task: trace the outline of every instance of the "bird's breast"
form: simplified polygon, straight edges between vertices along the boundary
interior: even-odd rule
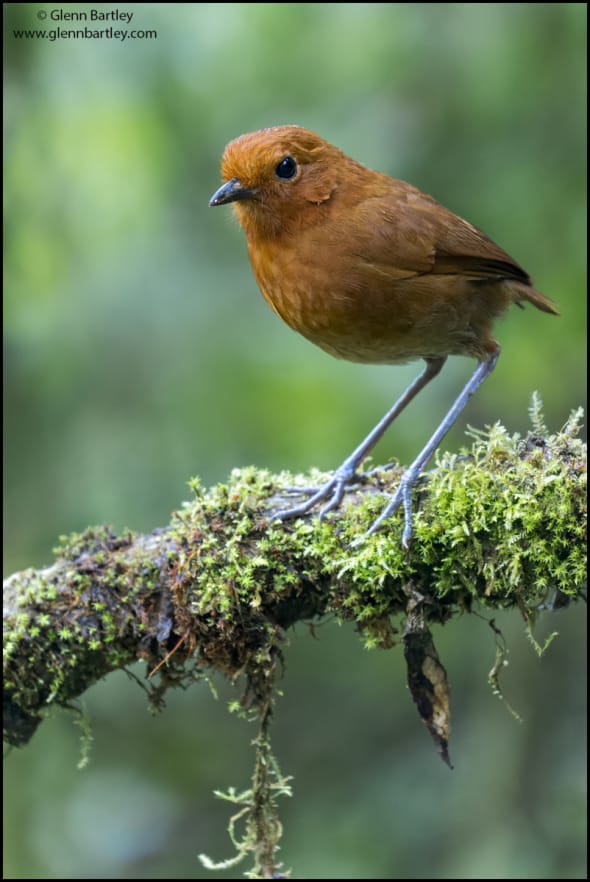
[[[500,282],[479,287],[463,277],[436,276],[430,273],[404,273],[393,267],[390,272],[367,262],[353,252],[332,247],[327,242],[304,253],[291,242],[272,242],[249,244],[250,258],[254,274],[264,298],[285,323],[333,356],[361,363],[399,364],[422,358],[458,354],[481,357],[490,347],[492,321],[511,301]]]

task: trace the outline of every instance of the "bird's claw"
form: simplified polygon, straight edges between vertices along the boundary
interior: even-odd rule
[[[358,547],[370,536],[378,532],[385,520],[393,515],[403,504],[404,516],[404,526],[401,543],[405,551],[409,551],[413,535],[412,490],[419,477],[419,473],[408,471],[402,475],[397,491],[387,504],[379,516],[373,522],[366,532],[351,543],[351,547]]]
[[[350,473],[346,470],[338,470],[329,481],[319,488],[296,487],[288,488],[286,493],[298,493],[302,495],[310,495],[310,498],[299,505],[291,508],[278,511],[272,516],[271,520],[284,520],[302,516],[306,514],[319,503],[327,499],[326,503],[319,512],[319,518],[321,522],[325,515],[339,506],[347,489],[363,478],[354,472]]]
[[[411,493],[410,487],[401,484],[397,492],[365,533],[363,539],[378,532],[385,520],[393,515],[403,503],[404,513],[404,528],[401,543],[406,552],[410,545],[413,533]]]
[[[320,521],[324,520],[325,515],[339,506],[344,496],[346,490],[347,484],[344,479],[336,481],[331,497],[325,505],[321,509],[318,516]]]
[[[290,495],[314,495],[318,491],[318,487],[292,486],[284,488],[281,489],[281,494]]]

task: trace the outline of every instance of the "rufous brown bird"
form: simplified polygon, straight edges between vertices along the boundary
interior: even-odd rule
[[[493,321],[511,305],[525,300],[544,312],[558,314],[554,304],[535,289],[527,272],[481,231],[411,185],[363,166],[315,133],[290,124],[241,135],[226,146],[221,165],[223,183],[210,200],[211,207],[231,203],[245,233],[254,276],[267,303],[292,328],[333,356],[363,363],[400,364],[423,358],[427,365],[390,410],[321,488],[316,490],[301,504],[276,514],[281,519],[303,515],[320,502],[327,501],[319,516],[339,505],[347,488],[354,482],[361,463],[399,413],[439,373],[448,355],[470,356],[478,361],[475,371],[426,445],[403,474],[397,491],[368,532],[373,532],[403,503],[405,522],[402,543],[407,549],[412,537],[411,491],[420,474],[469,399],[494,368],[501,350],[493,335]]]

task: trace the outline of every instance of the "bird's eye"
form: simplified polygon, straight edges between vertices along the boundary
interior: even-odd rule
[[[297,164],[293,157],[287,156],[278,164],[275,170],[276,176],[285,180],[293,178],[297,171]]]

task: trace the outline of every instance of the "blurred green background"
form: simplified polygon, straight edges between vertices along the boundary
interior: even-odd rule
[[[464,443],[464,427],[502,421],[512,430],[525,431],[531,391],[540,390],[549,426],[555,431],[585,398],[585,50],[586,4],[99,4],[100,11],[133,11],[132,28],[158,31],[156,40],[16,39],[14,29],[84,26],[50,19],[51,10],[89,11],[92,4],[34,5],[5,3],[5,572],[48,563],[58,534],[105,522],[142,531],[167,523],[196,473],[208,484],[224,480],[231,468],[252,463],[278,469],[334,468],[420,368],[361,367],[332,359],[286,328],[263,303],[248,266],[245,241],[229,209],[208,210],[208,199],[219,183],[219,160],[225,143],[244,131],[291,122],[311,128],[366,165],[410,181],[486,231],[534,276],[538,288],[558,303],[560,318],[514,309],[496,327],[504,351],[497,368],[445,442],[451,450]],[[295,799],[283,802],[283,860],[297,878],[585,878],[585,624],[580,607],[547,617],[538,633],[561,632],[539,661],[516,613],[496,617],[512,647],[504,690],[525,721],[516,723],[485,684],[495,654],[491,629],[476,615],[449,624],[434,635],[453,687],[452,773],[440,762],[407,694],[402,652],[365,652],[351,629],[325,623],[314,638],[301,626],[293,633],[275,726],[275,749],[284,772],[295,776]],[[224,828],[231,808],[212,797],[212,789],[248,786],[254,729],[226,712],[226,702],[240,693],[220,681],[218,702],[205,687],[170,696],[164,714],[152,719],[138,686],[122,673],[110,676],[85,696],[95,735],[91,766],[78,772],[79,731],[63,712],[44,724],[30,745],[5,761],[4,878],[216,878],[196,861],[200,851],[218,860],[232,853]],[[466,359],[454,359],[378,446],[376,458],[410,460],[474,366]],[[240,868],[216,876],[240,878]]]

